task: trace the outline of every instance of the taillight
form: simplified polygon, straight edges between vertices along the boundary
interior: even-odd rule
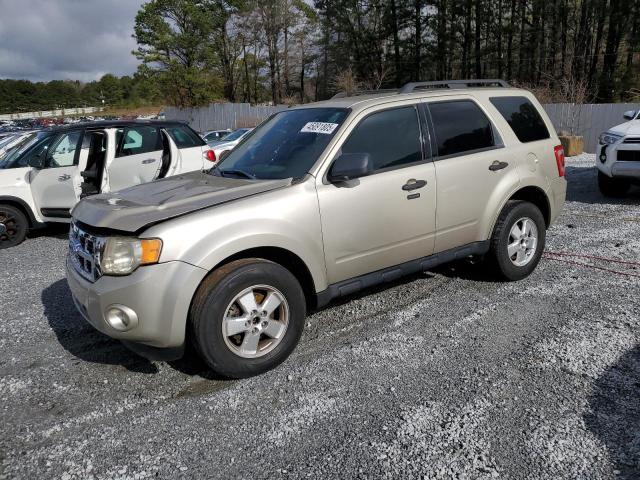
[[[558,173],[560,177],[565,177],[565,157],[564,150],[562,145],[557,145],[559,146],[554,147],[554,152],[556,160],[557,165]]]
[[[216,160],[216,156],[214,151],[212,150],[207,150],[205,153],[205,155],[206,159],[212,162],[215,162]]]

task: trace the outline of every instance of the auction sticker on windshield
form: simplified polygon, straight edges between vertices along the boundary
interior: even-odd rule
[[[332,134],[334,130],[339,126],[335,123],[317,122],[309,122],[304,125],[300,132],[307,133],[311,133]]]

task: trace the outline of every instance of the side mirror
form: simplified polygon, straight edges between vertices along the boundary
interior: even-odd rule
[[[339,182],[366,176],[373,172],[373,165],[369,153],[343,153],[334,162],[328,174],[328,180],[331,182]]]
[[[33,168],[38,169],[43,169],[44,167],[44,161],[45,157],[42,153],[38,155],[31,156],[28,161],[28,165]]]
[[[624,119],[629,120],[634,120],[637,114],[637,112],[633,110],[629,110],[631,111],[625,111],[623,115]]]

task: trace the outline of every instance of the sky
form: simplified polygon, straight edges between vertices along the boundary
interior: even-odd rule
[[[136,13],[144,0],[0,0],[0,78],[25,79],[36,81],[63,80],[68,79],[86,81],[96,80],[106,73],[112,73],[118,76],[132,74],[139,63],[131,53],[137,46],[132,36]]]

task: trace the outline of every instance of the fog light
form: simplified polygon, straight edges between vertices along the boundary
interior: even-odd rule
[[[136,327],[138,323],[138,315],[130,308],[123,305],[110,305],[105,311],[105,319],[110,326],[116,330],[121,331],[127,331]]]
[[[600,156],[600,160],[602,163],[606,163],[607,158],[605,154],[601,154]]]

